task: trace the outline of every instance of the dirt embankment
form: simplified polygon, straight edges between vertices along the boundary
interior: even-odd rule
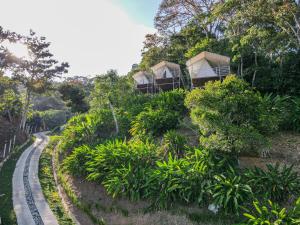
[[[300,173],[300,133],[282,132],[275,135],[270,138],[270,145],[267,152],[266,151],[265,157],[240,157],[240,162],[242,167],[252,167],[256,166],[262,168],[262,169],[266,168],[265,164],[272,164],[279,163],[285,165],[294,165],[294,169]]]

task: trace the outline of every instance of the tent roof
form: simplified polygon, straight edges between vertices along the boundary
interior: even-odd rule
[[[190,59],[186,62],[186,65],[189,66],[203,59],[205,59],[214,64],[221,65],[229,65],[230,63],[230,57],[225,56],[214,53],[209,52],[205,51],[204,51],[194,57]]]
[[[146,77],[146,78],[150,83],[152,80],[152,74],[148,73],[150,72],[144,71],[140,71],[138,72],[133,75],[133,79],[135,79],[139,77],[143,77],[142,76]]]
[[[171,69],[180,69],[180,66],[178,64],[166,61],[161,61],[161,62],[157,64],[150,68],[154,71],[162,67],[166,66]]]

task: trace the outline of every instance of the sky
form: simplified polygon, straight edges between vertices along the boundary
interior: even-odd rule
[[[0,20],[0,24],[4,29],[8,29],[23,34],[29,34],[29,29],[33,29],[38,35],[46,37],[51,43],[51,51],[58,60],[70,63],[69,75],[91,76],[104,73],[110,69],[116,69],[120,75],[126,74],[131,69],[131,65],[135,63],[139,63],[141,59],[141,51],[143,44],[144,38],[147,33],[154,33],[153,20],[161,0],[0,0],[1,7]],[[17,54],[22,54],[22,49],[18,47],[14,47]]]

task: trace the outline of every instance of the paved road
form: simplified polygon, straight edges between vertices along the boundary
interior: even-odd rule
[[[36,139],[34,144],[26,149],[21,156],[18,161],[13,175],[13,198],[14,210],[17,217],[18,225],[58,225],[57,219],[52,212],[43,195],[38,176],[38,171],[39,159],[42,152],[48,143],[49,139],[44,133],[35,133]]]

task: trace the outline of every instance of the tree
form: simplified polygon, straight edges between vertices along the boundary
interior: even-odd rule
[[[0,75],[0,114],[7,117],[10,122],[12,122],[13,118],[19,116],[22,108],[22,104],[20,95],[16,88],[16,83],[7,77]]]
[[[292,35],[298,32],[290,32],[296,29],[297,25],[297,18],[299,18],[299,1],[288,1],[268,0],[264,1],[256,0],[230,0],[219,4],[214,10],[214,16],[225,21],[226,21],[226,28],[225,35],[231,42],[232,50],[234,54],[233,61],[240,61],[240,67],[239,72],[243,77],[244,58],[250,59],[253,63],[247,72],[252,72],[252,78],[251,80],[252,86],[256,86],[257,75],[260,70],[262,74],[267,66],[270,69],[275,66],[278,62],[282,61],[286,54],[292,51],[299,51],[299,46]],[[281,63],[279,73],[278,75],[282,74],[282,65]]]
[[[219,36],[221,29],[220,29],[222,24],[220,20],[213,20],[213,21],[209,19],[211,13],[213,9],[220,0],[163,0],[160,5],[157,13],[155,19],[155,26],[161,34],[173,34],[178,32],[184,27],[192,21],[203,30],[207,37],[215,36]]]
[[[65,101],[67,101],[67,106],[71,107],[71,111],[74,112],[78,112],[83,113],[88,111],[89,107],[85,100],[86,96],[85,92],[81,84],[79,83],[66,83],[66,82],[61,85],[60,85],[58,89],[61,95],[62,95],[62,99]]]
[[[94,110],[109,108],[112,113],[115,125],[115,130],[117,135],[119,132],[119,125],[116,114],[116,107],[120,106],[123,100],[123,96],[129,96],[132,91],[132,89],[126,77],[120,77],[115,70],[109,70],[107,73],[96,77],[95,82],[94,89],[91,94],[91,109]]]
[[[13,64],[20,63],[20,60],[11,53],[4,44],[8,42],[10,43],[14,43],[18,41],[22,38],[22,36],[14,32],[12,32],[8,30],[4,30],[3,27],[0,26],[0,72],[2,69],[2,72],[9,67],[11,67],[15,65]]]
[[[39,37],[31,30],[29,36],[23,38],[23,43],[27,46],[29,55],[29,59],[22,59],[22,62],[13,68],[13,78],[21,82],[26,88],[26,95],[24,104],[24,108],[22,114],[22,118],[20,127],[24,128],[26,123],[28,111],[32,93],[42,93],[51,85],[51,81],[56,77],[58,77],[63,74],[67,73],[68,63],[63,63],[59,64],[57,60],[55,60],[49,50],[50,42],[47,42],[45,37]]]
[[[247,152],[251,152],[256,151],[266,144],[266,135],[278,129],[279,121],[272,108],[268,108],[265,104],[260,93],[249,87],[248,83],[234,76],[228,76],[223,82],[219,81],[205,83],[205,89],[196,89],[190,92],[186,99],[186,105],[191,111],[191,116],[193,120],[199,127],[201,133],[200,144],[208,149],[232,153]]]

